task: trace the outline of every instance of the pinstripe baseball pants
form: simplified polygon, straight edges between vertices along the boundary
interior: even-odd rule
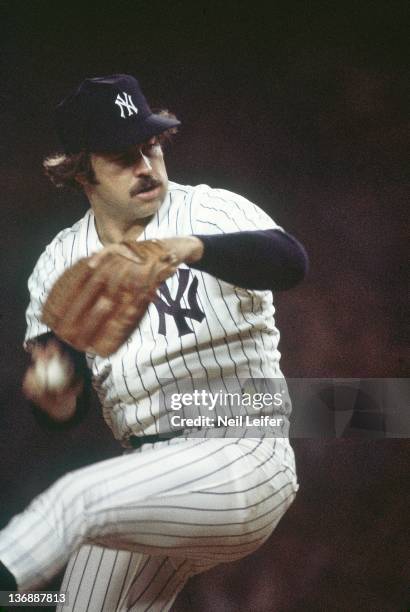
[[[238,559],[255,550],[270,534],[293,500],[297,490],[293,452],[287,440],[281,439],[177,439],[143,446],[120,457],[98,463],[67,474],[34,500],[24,512],[16,516],[0,534],[0,559],[14,575],[20,590],[34,589],[45,583],[69,561],[62,587],[68,594],[69,604],[61,610],[77,612],[168,610],[188,578],[219,563]]]

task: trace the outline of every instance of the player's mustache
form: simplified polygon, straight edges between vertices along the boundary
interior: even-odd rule
[[[161,186],[162,182],[152,177],[148,176],[146,177],[141,177],[138,182],[130,191],[130,196],[133,197],[144,191],[149,191]]]

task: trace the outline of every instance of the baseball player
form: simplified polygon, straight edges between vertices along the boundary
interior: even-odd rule
[[[287,436],[289,401],[272,402],[259,411],[256,425],[238,421],[244,409],[233,404],[233,393],[225,407],[212,407],[197,390],[197,381],[216,382],[219,398],[246,380],[254,389],[272,379],[285,385],[279,364],[279,333],[275,324],[272,291],[291,288],[305,276],[306,260],[304,248],[257,206],[237,194],[203,185],[187,186],[168,181],[163,154],[163,143],[180,122],[168,112],[152,113],[136,79],[126,74],[84,80],[57,108],[56,125],[65,152],[44,161],[47,174],[57,186],[71,185],[84,191],[91,205],[82,219],[56,236],[40,257],[29,280],[30,297],[25,345],[33,357],[22,387],[47,418],[68,424],[76,417],[88,372],[99,396],[105,420],[125,450],[123,455],[68,473],[38,497],[0,532],[0,590],[30,591],[42,587],[67,564],[61,591],[69,598],[64,610],[83,611],[168,610],[190,576],[221,563],[241,558],[256,550],[269,536],[295,497],[297,485],[293,452]],[[172,252],[173,266],[148,305],[138,325],[116,351],[106,356],[89,349],[77,350],[44,322],[43,307],[58,277],[84,259],[97,271],[110,254],[120,252],[132,261],[125,244],[149,245],[153,239]],[[82,298],[82,326],[96,326],[85,307],[91,300],[75,293],[67,300],[65,323]],[[108,273],[115,285],[123,272],[115,257]],[[193,395],[178,405],[176,401],[188,387]],[[116,317],[112,304],[104,309],[104,317]],[[235,422],[234,435],[224,415],[225,410]],[[171,397],[166,392],[167,384],[182,392]],[[208,420],[198,425],[194,417]],[[90,291],[91,279],[83,291]]]

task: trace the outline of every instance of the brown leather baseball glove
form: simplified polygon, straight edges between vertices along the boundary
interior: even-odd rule
[[[65,271],[52,288],[43,308],[42,320],[58,337],[78,350],[89,352],[105,357],[115,352],[128,338],[137,326],[155,295],[156,290],[163,281],[175,273],[179,262],[174,252],[159,240],[127,241],[109,246],[96,255],[82,259]]]

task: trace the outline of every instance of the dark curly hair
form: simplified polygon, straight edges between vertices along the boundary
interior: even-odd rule
[[[91,153],[84,151],[79,153],[73,154],[56,153],[44,159],[43,166],[45,173],[54,185],[59,188],[66,187],[70,187],[78,190],[82,190],[82,185],[76,178],[81,177],[89,184],[94,185],[98,183],[91,162]],[[162,147],[171,140],[173,134],[177,133],[177,128],[173,127],[158,135],[159,142]],[[157,114],[169,118],[177,118],[174,114],[164,109],[155,112]]]

